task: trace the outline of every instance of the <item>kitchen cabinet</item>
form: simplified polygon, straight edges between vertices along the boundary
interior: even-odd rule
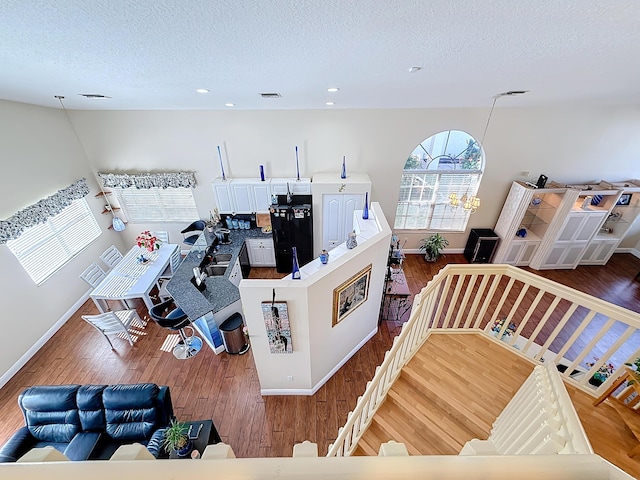
[[[275,252],[273,240],[270,238],[266,239],[249,239],[245,240],[248,249],[249,261],[252,267],[275,267],[276,265]]]
[[[222,180],[222,178],[216,178],[212,184],[215,200],[219,213],[231,213],[235,211],[235,204],[231,195],[230,184],[230,180]]]
[[[238,178],[230,180],[223,181],[217,178],[213,183],[214,194],[219,213],[224,214],[238,213],[242,214],[257,213],[268,213],[271,202],[271,189],[270,180],[262,181],[258,179],[248,178]]]
[[[270,178],[271,192],[272,195],[286,195],[288,190],[291,194],[300,195],[306,195],[311,194],[311,178],[301,178],[299,181],[295,178]]]

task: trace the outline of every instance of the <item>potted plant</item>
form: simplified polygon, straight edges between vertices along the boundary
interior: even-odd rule
[[[432,262],[437,261],[443,249],[450,244],[448,240],[438,233],[436,233],[427,238],[422,239],[419,248],[420,250],[425,252],[425,260]]]
[[[172,419],[169,427],[164,430],[164,439],[163,444],[165,451],[169,453],[173,449],[178,456],[187,456],[191,450],[192,444],[188,435],[188,424],[183,422],[179,422],[175,419]]]

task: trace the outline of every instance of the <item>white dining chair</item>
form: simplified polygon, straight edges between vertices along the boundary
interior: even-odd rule
[[[157,286],[159,291],[158,296],[161,300],[165,300],[171,297],[170,293],[167,291],[166,286],[170,279],[175,273],[182,261],[181,251],[179,246],[176,246],[170,257],[170,262],[164,272],[160,275]]]
[[[97,287],[100,282],[105,278],[106,274],[98,264],[94,262],[88,267],[83,271],[80,277],[86,282],[93,288]]]
[[[143,324],[136,310],[134,309],[128,309],[130,310],[112,311],[101,314],[91,315],[82,315],[82,318],[103,334],[109,343],[112,350],[114,349],[113,344],[107,335],[124,333],[131,346],[133,346],[133,340],[129,331],[130,326],[135,319],[139,326]]]
[[[151,235],[156,237],[160,242],[164,244],[168,244],[169,242],[169,235],[168,231],[150,231]]]
[[[117,247],[112,245],[101,254],[99,258],[111,269],[117,265],[123,258],[123,254],[119,251]]]

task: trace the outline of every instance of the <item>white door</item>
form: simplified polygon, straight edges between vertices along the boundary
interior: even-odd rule
[[[363,208],[364,202],[364,194],[333,194],[329,195],[323,195],[323,236],[322,249],[329,250],[346,241],[347,234],[353,230],[353,212]]]

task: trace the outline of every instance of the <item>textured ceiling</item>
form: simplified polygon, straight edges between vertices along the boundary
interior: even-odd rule
[[[529,94],[499,101],[514,106],[640,104],[640,9],[637,0],[138,0],[17,0],[0,0],[0,98],[45,106],[60,107],[54,95],[64,95],[67,109],[227,109],[225,102],[236,103],[235,109],[300,109],[460,107],[488,106],[496,94],[510,90],[530,90]],[[108,95],[110,99],[92,100],[81,97],[82,92]],[[259,92],[279,92],[282,99],[262,99]],[[195,88],[210,88],[209,94],[197,94]],[[408,73],[410,66],[424,67],[420,72]],[[331,94],[325,89],[337,85],[341,91]]]

